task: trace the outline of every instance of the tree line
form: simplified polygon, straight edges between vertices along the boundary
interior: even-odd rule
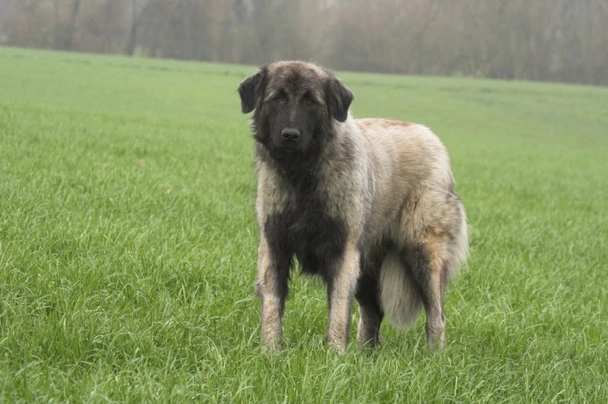
[[[508,79],[562,81],[608,86],[608,0],[0,0],[0,45],[133,55],[158,58],[170,58],[233,63],[260,64],[279,59],[296,59],[311,60],[336,69],[406,74],[453,75]]]

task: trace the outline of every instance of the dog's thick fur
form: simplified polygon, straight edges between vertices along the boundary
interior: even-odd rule
[[[265,66],[239,86],[243,114],[254,111],[252,125],[257,147],[258,190],[256,208],[260,234],[257,291],[262,303],[262,342],[268,350],[281,349],[282,320],[290,270],[296,257],[304,273],[320,275],[327,285],[329,317],[326,341],[340,350],[346,349],[353,299],[357,300],[360,311],[357,339],[361,345],[374,346],[379,340],[379,328],[385,314],[397,327],[408,328],[416,320],[423,306],[426,313],[426,334],[430,347],[441,348],[445,340],[444,294],[446,283],[456,274],[468,251],[467,228],[464,208],[454,189],[454,181],[447,152],[440,140],[426,127],[412,123],[386,119],[353,119],[348,111],[354,96],[332,73],[316,65],[302,62],[277,62]]]

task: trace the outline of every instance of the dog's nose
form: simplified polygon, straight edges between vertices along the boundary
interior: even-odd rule
[[[300,133],[298,129],[294,128],[288,128],[290,127],[283,129],[281,133],[282,138],[287,141],[293,141],[297,140],[300,136]]]

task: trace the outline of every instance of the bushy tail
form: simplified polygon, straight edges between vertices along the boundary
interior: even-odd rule
[[[385,315],[396,328],[407,330],[413,326],[419,315],[422,307],[422,300],[413,280],[408,272],[402,259],[395,251],[390,251],[386,256],[383,262],[380,272],[380,299]]]

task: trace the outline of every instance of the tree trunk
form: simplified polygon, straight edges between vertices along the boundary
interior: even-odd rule
[[[131,13],[132,11],[131,19],[131,23],[128,40],[126,50],[126,54],[129,56],[133,56],[135,49],[137,33],[138,23],[137,4],[137,0],[131,0]]]

